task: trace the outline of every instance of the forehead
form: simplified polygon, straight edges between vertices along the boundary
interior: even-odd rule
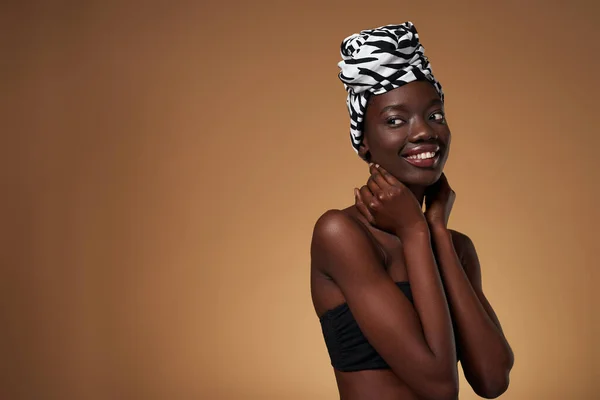
[[[435,100],[441,100],[433,85],[427,81],[414,81],[380,95],[372,96],[369,100],[369,108],[379,110],[391,105],[403,105],[407,107],[412,107],[417,108],[430,106]]]

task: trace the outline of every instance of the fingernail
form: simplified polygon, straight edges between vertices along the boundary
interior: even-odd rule
[[[375,167],[378,168],[379,168],[379,164],[375,164]]]

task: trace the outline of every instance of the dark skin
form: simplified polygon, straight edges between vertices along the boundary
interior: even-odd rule
[[[461,364],[467,381],[478,395],[485,398],[496,398],[506,391],[513,362],[513,354],[496,315],[483,293],[479,260],[473,242],[464,234],[448,229],[447,224],[455,195],[442,171],[448,155],[451,136],[437,92],[428,82],[413,82],[384,94],[372,97],[366,110],[363,143],[358,155],[370,163],[371,175],[366,185],[355,191],[355,204],[345,209],[328,211],[316,222],[311,247],[311,288],[314,307],[318,316],[342,303],[347,303],[362,332],[391,369],[350,372],[334,371],[342,400],[393,399],[456,399],[458,395],[457,361]],[[395,285],[400,281],[410,281],[414,306]],[[421,210],[425,201],[426,211]]]

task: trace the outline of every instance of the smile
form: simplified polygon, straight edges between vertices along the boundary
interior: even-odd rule
[[[413,160],[422,159],[430,159],[435,157],[436,153],[437,152],[423,152],[425,153],[421,153],[413,155],[407,157],[405,158]]]
[[[403,157],[407,162],[416,167],[423,168],[431,168],[436,165],[439,158],[439,151],[426,151],[418,153],[409,155]]]

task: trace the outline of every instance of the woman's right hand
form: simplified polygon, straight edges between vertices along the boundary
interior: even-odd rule
[[[420,205],[411,191],[404,185],[380,166],[372,164],[370,168],[371,176],[365,186],[355,190],[355,204],[357,208],[373,226],[396,235],[401,238],[418,233],[428,232],[428,226]]]

